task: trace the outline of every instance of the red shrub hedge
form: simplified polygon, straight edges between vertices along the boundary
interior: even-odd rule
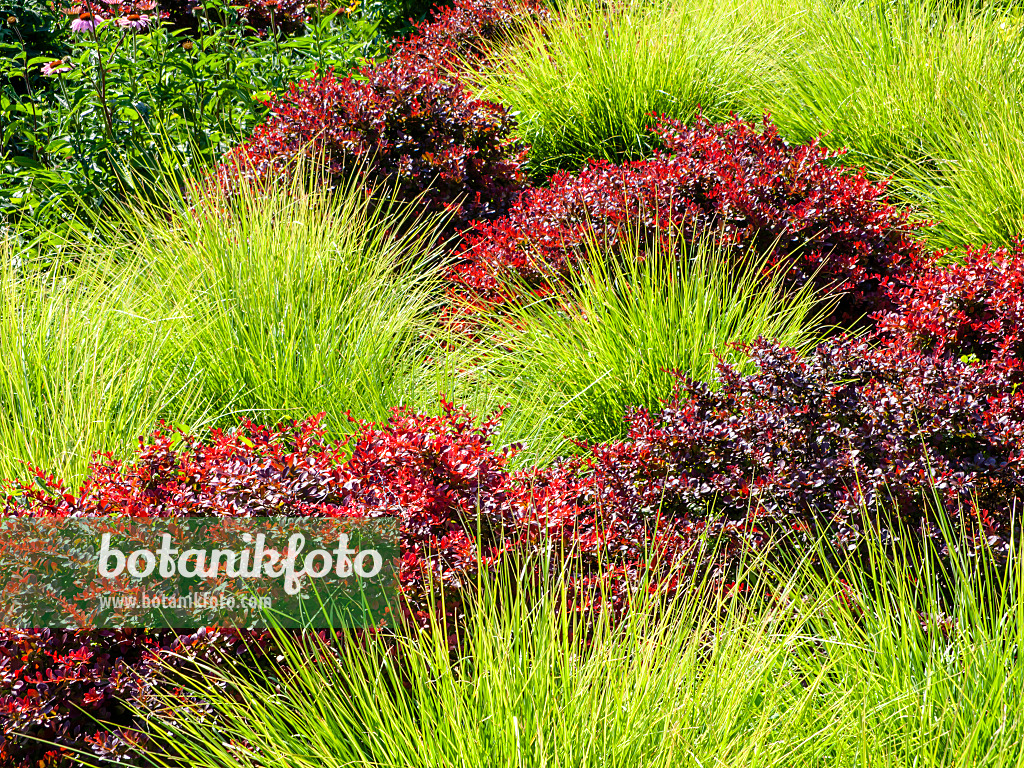
[[[416,57],[435,64],[441,64],[455,69],[473,61],[483,61],[488,51],[488,44],[508,38],[527,25],[536,23],[550,17],[550,11],[539,0],[457,0],[452,5],[434,9],[430,21],[417,25],[414,33],[395,47],[394,54],[407,61]]]
[[[505,468],[511,450],[496,450],[489,444],[498,417],[476,425],[465,411],[443,402],[442,416],[432,417],[397,410],[385,426],[362,425],[351,447],[325,442],[319,418],[271,429],[246,423],[233,432],[214,431],[208,441],[160,429],[129,463],[100,455],[79,493],[70,493],[57,479],[39,472],[35,483],[10,488],[4,508],[5,515],[73,515],[122,514],[141,516],[333,515],[359,517],[398,516],[402,538],[401,581],[415,612],[427,582],[448,591],[448,609],[457,614],[464,579],[503,548],[503,527],[511,523],[512,480]],[[0,641],[0,766],[35,765],[51,749],[28,736],[55,741],[64,746],[121,754],[127,746],[117,735],[89,740],[98,730],[90,715],[128,726],[131,718],[122,700],[139,692],[130,670],[143,667],[146,654],[177,643],[174,632],[2,632]],[[236,635],[218,633],[221,652],[240,644]],[[77,764],[68,756],[63,764]]]
[[[718,126],[699,116],[690,127],[664,119],[655,130],[665,149],[651,159],[619,165],[596,160],[577,175],[562,172],[554,176],[548,188],[525,191],[506,217],[479,225],[468,236],[461,254],[465,262],[452,272],[456,284],[485,295],[499,284],[496,278],[510,271],[535,284],[544,276],[557,276],[582,255],[588,236],[614,247],[623,237],[639,238],[641,246],[669,226],[679,228],[687,240],[709,235],[742,251],[752,246],[772,255],[769,267],[786,266],[790,286],[800,286],[812,279],[816,285],[848,292],[836,317],[846,321],[886,306],[882,285],[921,256],[923,248],[907,211],[887,203],[884,184],[870,182],[862,175],[833,165],[839,154],[825,149],[816,142],[798,147],[787,144],[766,117],[760,130],[738,119]]]
[[[457,227],[472,219],[490,218],[504,211],[520,184],[520,153],[509,140],[513,122],[502,106],[473,98],[463,86],[426,65],[396,61],[361,71],[361,77],[336,78],[332,72],[293,84],[287,96],[272,103],[269,118],[257,127],[252,137],[230,153],[220,171],[221,182],[230,188],[238,174],[264,182],[286,178],[300,158],[324,160],[331,180],[342,180],[359,170],[370,185],[397,189],[398,199],[410,202],[420,199],[423,212],[452,211]]]
[[[138,753],[134,746],[138,738],[127,733],[135,719],[128,704],[142,693],[141,680],[154,653],[177,649],[183,644],[196,644],[200,655],[212,659],[215,652],[228,652],[237,644],[237,635],[217,633],[209,639],[205,630],[179,637],[168,631],[118,630],[92,630],[78,631],[45,629],[20,631],[0,630],[0,765],[4,768],[31,768],[82,765],[75,753],[82,751],[125,765],[138,765]],[[110,730],[101,729],[95,720],[112,723]],[[37,740],[51,741],[51,746]]]
[[[861,510],[897,515],[912,529],[920,530],[923,517],[934,519],[936,493],[950,515],[979,512],[990,544],[1004,547],[1012,516],[1024,502],[1024,396],[1011,385],[1020,370],[991,362],[967,362],[908,353],[897,347],[873,349],[868,341],[844,338],[828,342],[807,358],[762,340],[749,350],[760,371],[746,377],[723,365],[717,391],[700,382],[682,379],[678,396],[658,413],[637,410],[629,415],[630,432],[624,441],[594,447],[588,463],[577,468],[585,511],[608,520],[609,536],[629,543],[623,554],[640,558],[649,529],[659,515],[674,535],[689,535],[709,527],[729,533],[734,546],[763,544],[768,534],[794,530],[831,531],[837,543],[854,543],[862,527]],[[893,519],[881,524],[891,534]]]
[[[806,358],[763,339],[748,350],[759,371],[745,376],[722,364],[717,389],[682,377],[675,397],[658,413],[637,410],[629,414],[630,432],[625,440],[592,447],[586,460],[573,460],[541,477],[557,489],[556,504],[540,495],[538,526],[547,530],[568,532],[569,539],[600,541],[607,556],[625,563],[642,561],[646,547],[684,551],[702,530],[724,533],[732,551],[766,542],[769,534],[813,530],[830,532],[835,543],[853,545],[863,529],[862,510],[884,512],[883,528],[890,536],[897,521],[921,536],[933,535],[937,500],[950,517],[978,515],[988,545],[1005,553],[1011,528],[1020,529],[1024,500],[1024,365],[1021,340],[1024,299],[1024,251],[1020,243],[1012,249],[969,249],[962,264],[944,265],[937,258],[919,266],[904,288],[890,289],[894,308],[878,316],[878,330],[861,339],[844,336],[827,341]]]
[[[514,449],[496,450],[488,442],[498,424],[498,415],[476,425],[467,411],[442,400],[442,416],[432,417],[397,409],[385,425],[361,424],[352,445],[325,442],[319,417],[271,429],[246,422],[230,433],[214,429],[209,440],[159,429],[129,463],[101,454],[78,494],[68,493],[58,479],[38,473],[36,483],[13,488],[5,507],[6,514],[69,516],[112,514],[139,516],[276,516],[280,515],[361,517],[398,516],[401,525],[403,557],[401,579],[406,588],[417,588],[429,572],[442,583],[460,587],[462,575],[477,565],[477,543],[467,538],[466,530],[477,532],[478,512],[484,525],[482,545],[491,546],[512,519],[509,507],[510,477],[505,466]]]
[[[880,315],[877,320],[879,328],[890,340],[901,339],[913,349],[938,355],[972,355],[983,360],[996,358],[1024,360],[1024,242],[1018,241],[1013,248],[968,248],[960,263],[947,264],[938,256],[917,269],[911,283],[901,290],[891,291],[896,307],[894,311]]]

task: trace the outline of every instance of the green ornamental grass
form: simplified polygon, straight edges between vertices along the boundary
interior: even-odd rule
[[[624,237],[616,252],[590,241],[585,257],[555,289],[565,298],[556,302],[541,298],[524,286],[513,284],[506,287],[511,299],[500,312],[481,318],[484,329],[477,344],[468,349],[467,378],[511,404],[509,417],[516,420],[518,411],[539,410],[545,421],[543,428],[558,437],[597,441],[624,436],[626,408],[637,406],[655,408],[672,393],[673,370],[713,383],[719,360],[741,363],[744,358],[734,347],[765,336],[804,350],[821,337],[815,321],[824,304],[810,288],[789,295],[782,290],[780,273],[766,274],[764,258],[752,251],[738,256],[709,239],[690,243],[680,242],[662,246],[655,241],[642,257],[635,239]],[[552,439],[546,445],[567,448]]]
[[[137,206],[66,247],[63,260],[39,272],[9,255],[3,259],[0,349],[0,477],[27,477],[26,461],[73,483],[81,479],[95,450],[123,455],[161,419],[190,431],[209,426],[233,427],[241,417],[267,424],[327,412],[329,429],[336,438],[349,429],[346,411],[358,418],[386,420],[389,407],[416,400],[435,404],[445,377],[422,365],[435,347],[436,284],[440,267],[433,222],[411,222],[400,210],[375,203],[355,186],[337,195],[307,192],[298,187],[265,197],[243,190],[231,200],[213,193],[192,207]]]
[[[1019,599],[1024,573],[1016,557],[1006,569],[964,558],[950,569],[954,587],[942,593],[936,556],[883,547],[876,540],[865,563],[822,566],[829,549],[813,546],[807,558],[748,561],[736,579],[770,590],[763,600],[725,585],[695,582],[672,598],[640,586],[623,621],[588,620],[573,610],[555,568],[548,568],[547,587],[532,588],[513,564],[481,579],[467,631],[453,650],[440,627],[355,642],[278,635],[287,672],[267,677],[246,657],[202,667],[202,676],[183,677],[168,665],[147,723],[177,753],[160,764],[198,768],[392,766],[484,767],[595,766],[1018,766],[1024,759],[1024,723],[1019,710],[1024,674],[1016,659],[1024,628]],[[183,705],[178,685],[195,698]]]

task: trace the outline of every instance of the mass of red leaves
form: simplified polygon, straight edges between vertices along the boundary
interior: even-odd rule
[[[676,394],[659,413],[638,409],[630,414],[627,439],[593,447],[587,460],[567,462],[560,471],[575,475],[582,491],[568,520],[555,504],[546,512],[594,533],[603,519],[610,522],[599,538],[630,559],[640,559],[651,542],[685,543],[709,527],[733,542],[727,552],[764,544],[785,531],[827,531],[836,544],[853,547],[864,530],[866,514],[886,537],[903,528],[922,538],[937,536],[936,515],[980,522],[983,543],[998,553],[1007,551],[1011,529],[1019,530],[1024,498],[1024,360],[1021,334],[1024,305],[1024,247],[968,249],[961,263],[945,264],[937,256],[919,265],[904,287],[889,290],[892,308],[876,317],[878,329],[864,337],[842,336],[828,340],[807,357],[763,339],[746,350],[759,369],[748,376],[722,364],[717,388],[680,376]],[[556,481],[563,490],[573,484],[562,477]]]
[[[848,322],[886,306],[883,286],[922,256],[923,245],[914,235],[920,225],[909,220],[909,212],[887,202],[885,184],[868,181],[862,173],[843,169],[832,162],[841,154],[824,149],[818,142],[791,147],[766,117],[760,127],[736,119],[720,126],[698,116],[689,127],[673,120],[662,120],[655,129],[664,149],[650,159],[618,165],[594,160],[578,174],[558,172],[547,187],[525,191],[505,218],[479,224],[466,238],[460,254],[464,262],[452,272],[455,284],[485,299],[491,298],[509,272],[533,285],[555,282],[593,241],[612,252],[627,237],[642,248],[658,237],[666,248],[665,232],[678,232],[687,241],[710,236],[740,254],[752,248],[769,255],[768,269],[784,268],[788,285],[798,288],[811,280],[819,288],[845,292],[835,319]]]
[[[292,85],[288,94],[270,103],[270,114],[247,141],[227,154],[219,172],[220,184],[231,190],[240,176],[263,184],[288,178],[301,158],[314,166],[325,162],[327,178],[334,184],[359,172],[368,186],[395,194],[398,200],[415,204],[420,213],[449,213],[452,228],[462,230],[473,220],[487,220],[505,212],[524,182],[521,167],[525,151],[512,140],[513,119],[502,105],[475,98],[451,69],[467,57],[480,55],[482,42],[497,36],[532,17],[531,6],[461,0],[453,7],[439,12],[435,20],[422,26],[385,61],[340,78],[329,71]]]
[[[406,61],[417,58],[453,69],[472,62],[482,64],[489,52],[489,45],[512,37],[525,26],[538,23],[550,18],[550,10],[538,0],[457,0],[452,5],[435,8],[429,21],[417,25],[414,34],[394,47],[394,55]]]
[[[10,487],[4,514],[66,516],[126,514],[133,516],[296,516],[396,517],[400,520],[402,555],[400,580],[410,599],[410,620],[417,620],[427,588],[445,590],[454,616],[468,575],[500,553],[512,515],[514,487],[506,466],[512,449],[496,450],[490,442],[498,417],[476,424],[466,411],[442,401],[442,415],[433,417],[396,410],[386,425],[363,424],[351,445],[325,442],[319,417],[272,429],[247,423],[232,432],[214,431],[208,441],[160,428],[128,463],[106,455],[98,457],[79,493],[70,493],[58,479],[39,472],[35,483]],[[139,683],[129,672],[143,667],[147,654],[178,643],[173,632],[44,631],[40,632],[0,632],[0,767],[34,764],[50,749],[36,739],[47,739],[70,749],[92,748],[105,755],[122,754],[128,745],[114,733],[90,742],[97,729],[93,716],[127,725],[125,699],[136,694]],[[230,650],[238,639],[218,632],[221,644]]]
[[[921,264],[910,284],[898,291],[892,291],[898,310],[877,317],[878,328],[890,339],[902,340],[914,350],[939,355],[972,355],[982,360],[998,359],[1003,361],[1024,360],[1024,269],[1021,265],[1024,258],[1024,242],[1019,241],[1011,248],[968,248],[962,258],[949,265],[936,258]]]

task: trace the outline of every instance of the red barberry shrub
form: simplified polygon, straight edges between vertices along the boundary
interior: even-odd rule
[[[476,426],[468,412],[442,400],[442,416],[430,417],[396,409],[388,422],[380,427],[362,422],[351,446],[326,442],[320,417],[270,428],[245,422],[234,431],[213,430],[209,441],[160,428],[128,463],[104,454],[98,457],[78,494],[68,493],[58,479],[39,473],[35,484],[16,487],[7,500],[7,514],[66,516],[119,514],[139,517],[196,516],[320,516],[365,517],[396,516],[401,524],[402,584],[420,584],[428,573],[459,586],[462,575],[477,566],[477,538],[490,545],[498,542],[511,518],[508,498],[510,478],[505,466],[514,449],[494,450],[489,441],[498,425],[498,415]]]
[[[123,765],[148,765],[139,752],[146,743],[144,735],[132,728],[135,719],[130,704],[144,693],[154,655],[164,651],[180,651],[183,647],[194,646],[195,659],[211,661],[223,654],[238,654],[244,646],[237,632],[197,633],[177,635],[171,631],[123,630],[5,630],[0,631],[0,767],[13,768],[72,766],[82,765],[81,754],[90,754]]]
[[[537,13],[534,6],[506,2],[486,3],[479,0],[462,0],[453,7],[438,12],[434,21],[420,26],[411,38],[398,46],[390,59],[340,79],[330,72],[292,84],[288,94],[270,103],[270,113],[249,140],[227,154],[218,175],[221,184],[230,190],[240,176],[266,184],[289,177],[302,159],[316,166],[324,162],[331,183],[361,172],[369,186],[396,191],[398,200],[417,203],[423,213],[451,213],[452,229],[462,230],[473,220],[488,220],[504,213],[523,184],[522,163],[526,152],[512,139],[513,119],[502,105],[474,98],[451,69],[465,58],[480,57],[482,42],[500,36]]]
[[[547,188],[525,191],[506,217],[479,225],[468,235],[460,254],[464,262],[451,273],[456,285],[479,294],[494,291],[509,271],[533,284],[556,278],[583,254],[588,239],[614,250],[624,237],[639,238],[640,247],[667,231],[680,231],[685,240],[711,236],[742,253],[753,247],[770,256],[768,269],[785,268],[788,284],[796,288],[812,280],[816,286],[845,293],[835,319],[849,321],[887,306],[884,284],[922,256],[923,245],[913,234],[920,225],[909,220],[909,212],[888,203],[884,184],[868,181],[863,174],[837,167],[832,162],[841,154],[824,149],[818,142],[790,147],[766,117],[760,129],[739,119],[717,126],[699,115],[691,126],[663,119],[655,129],[665,149],[650,159],[621,165],[596,160],[578,174],[557,173]]]
[[[440,417],[421,416],[399,409],[384,426],[361,424],[351,445],[326,442],[319,417],[272,429],[247,423],[232,432],[214,431],[208,441],[159,428],[129,462],[101,454],[78,493],[70,493],[57,478],[38,472],[36,482],[9,488],[4,510],[7,515],[256,516],[298,516],[397,517],[400,523],[401,583],[413,613],[409,619],[425,622],[426,590],[448,594],[445,609],[455,618],[460,613],[462,588],[481,562],[489,563],[506,548],[507,527],[512,521],[512,479],[505,467],[512,450],[495,450],[490,443],[498,416],[476,425],[467,412],[443,401]],[[125,701],[139,693],[138,681],[130,672],[144,673],[146,655],[183,642],[171,631],[16,632],[0,631],[0,721],[4,737],[0,766],[35,765],[51,748],[31,736],[54,741],[70,749],[89,748],[105,756],[130,752],[132,736],[115,732],[100,736],[91,714],[127,728],[132,724]],[[239,634],[219,632],[217,646],[202,652],[235,652],[244,644]],[[76,765],[72,756],[62,764]]]
[[[892,341],[901,340],[912,349],[936,355],[958,357],[972,355],[979,359],[1024,360],[1024,242],[1019,241],[1011,248],[968,248],[961,263],[948,264],[937,257],[922,265],[902,289],[890,291],[894,306],[893,310],[878,315],[878,328]]]
[[[906,338],[888,338],[882,333],[860,340],[844,336],[828,341],[807,357],[762,339],[747,349],[759,371],[745,376],[723,363],[717,388],[682,377],[675,396],[659,413],[638,409],[629,414],[630,432],[625,440],[592,447],[588,463],[575,465],[579,498],[574,526],[587,525],[600,540],[618,542],[615,549],[625,561],[642,561],[652,541],[673,541],[686,552],[699,532],[708,531],[725,536],[724,555],[762,546],[791,531],[826,533],[836,545],[854,547],[866,527],[865,514],[885,537],[906,529],[923,540],[938,535],[938,516],[983,527],[972,543],[1006,553],[1011,529],[1019,530],[1024,494],[1024,391],[1019,386],[1021,366],[1016,358],[975,359],[913,350]]]
[[[413,600],[432,586],[459,591],[480,563],[490,562],[506,547],[514,517],[512,504],[517,492],[506,466],[516,447],[496,450],[490,441],[498,426],[500,413],[476,427],[469,413],[442,400],[444,418],[435,418],[397,409],[389,422],[380,428],[365,424],[341,475],[337,500],[332,502],[343,514],[356,517],[394,515],[402,521],[402,585]]]
[[[511,142],[512,119],[501,105],[474,98],[462,85],[421,62],[406,63],[394,60],[360,71],[360,76],[335,77],[331,72],[293,84],[288,94],[270,104],[270,114],[249,140],[230,152],[220,170],[220,182],[230,190],[239,175],[265,184],[288,178],[302,158],[316,166],[323,160],[329,180],[335,184],[359,171],[369,186],[395,192],[399,201],[416,202],[425,213],[450,212],[455,227],[462,227],[472,219],[489,219],[505,211],[521,183],[521,151]]]
[[[417,25],[412,35],[395,46],[394,55],[408,61],[417,58],[438,65],[456,69],[470,62],[482,63],[488,52],[488,45],[513,36],[525,26],[540,23],[550,17],[550,12],[539,0],[457,0],[451,6],[435,7],[430,20]]]
[[[824,533],[838,547],[854,548],[868,521],[889,538],[901,528],[921,541],[938,536],[940,517],[981,535],[967,543],[1005,553],[1024,508],[1024,364],[1021,355],[1024,260],[1020,243],[1011,248],[968,249],[962,263],[946,265],[937,257],[921,264],[888,289],[893,308],[877,316],[878,327],[862,339],[840,335],[806,356],[763,339],[747,349],[758,370],[748,376],[722,364],[716,388],[681,376],[674,396],[661,411],[633,410],[626,439],[590,447],[586,458],[567,461],[535,476],[533,503],[524,506],[530,535],[552,535],[628,572],[644,568],[654,555],[691,563],[701,533],[724,537],[716,564],[725,568],[736,553]]]

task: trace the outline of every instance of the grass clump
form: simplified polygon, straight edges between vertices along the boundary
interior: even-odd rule
[[[655,409],[672,392],[673,370],[712,383],[720,360],[740,363],[745,358],[733,345],[749,343],[761,336],[779,339],[786,345],[806,350],[820,337],[815,320],[822,312],[821,298],[808,286],[789,294],[782,288],[782,269],[767,275],[765,258],[752,250],[740,258],[710,238],[666,247],[656,236],[641,257],[637,240],[623,238],[612,257],[593,240],[587,242],[585,258],[571,267],[566,280],[553,287],[560,300],[539,300],[536,293],[513,282],[507,289],[510,297],[501,314],[484,318],[483,341],[466,367],[470,378],[511,405],[510,417],[520,410],[537,412],[545,420],[543,428],[554,436],[599,441],[623,436],[627,429],[626,408],[640,406]],[[545,444],[557,448],[555,439]]]
[[[209,426],[233,427],[244,416],[265,424],[325,412],[329,429],[336,438],[349,428],[346,415],[386,421],[389,407],[405,403],[422,393],[431,404],[442,385],[422,364],[430,351],[439,264],[431,221],[410,221],[397,209],[374,203],[355,186],[334,195],[294,188],[265,197],[246,189],[230,200],[213,194],[190,206],[138,206],[66,246],[64,261],[39,272],[4,257],[0,314],[0,477],[27,477],[26,460],[73,483],[83,477],[91,454],[101,450],[121,455],[162,418],[190,432]]]
[[[173,308],[187,327],[172,355],[195,362],[204,400],[219,414],[248,417],[269,423],[327,411],[333,428],[341,427],[346,409],[363,418],[386,419],[389,408],[413,399],[421,365],[430,348],[431,314],[436,308],[439,253],[432,243],[435,232],[428,220],[414,223],[398,211],[373,202],[355,185],[337,195],[293,190],[265,197],[248,190],[229,200],[214,192],[188,215],[173,217],[169,226],[157,213],[133,219],[132,247],[156,304]]]
[[[208,415],[196,385],[196,372],[188,359],[175,359],[171,353],[181,322],[168,312],[146,312],[140,303],[139,286],[133,274],[110,264],[57,264],[44,273],[24,270],[6,254],[0,272],[0,477],[27,477],[29,463],[60,476],[82,478],[91,454],[97,450],[126,451],[162,417],[177,423],[201,421]]]
[[[589,157],[616,161],[648,155],[652,146],[645,130],[653,124],[652,111],[687,120],[700,109],[711,119],[724,119],[743,104],[742,98],[752,82],[769,76],[770,66],[767,53],[776,43],[773,32],[758,22],[749,3],[716,0],[707,3],[629,0],[609,5],[578,2],[559,3],[558,14],[546,25],[529,29],[500,57],[503,64],[478,75],[483,92],[509,106],[520,124],[520,134],[530,147],[530,170],[538,179],[559,168],[580,168]]]
[[[1005,245],[1024,230],[1024,112],[1024,28],[1020,5],[998,2],[956,3],[945,0],[901,1],[882,3],[815,1],[803,7],[792,4],[787,14],[793,31],[789,45],[779,49],[775,60],[778,82],[753,91],[747,110],[769,110],[785,135],[800,142],[823,133],[829,147],[850,147],[848,162],[867,165],[877,176],[894,176],[892,190],[938,222],[931,238],[936,245],[954,246],[969,242],[991,242]]]

